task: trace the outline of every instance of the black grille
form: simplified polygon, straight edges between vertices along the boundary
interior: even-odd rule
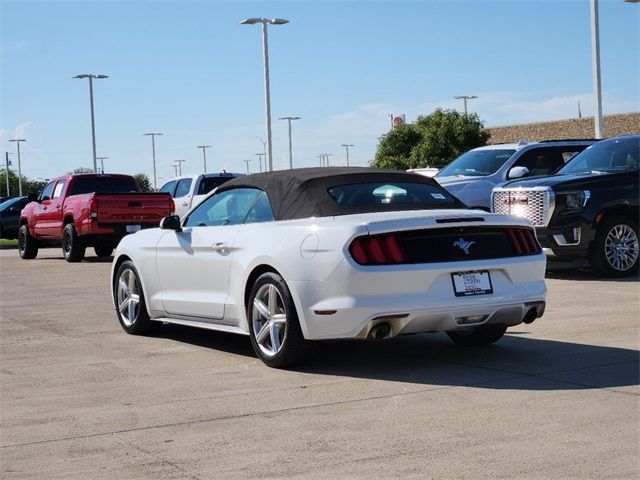
[[[536,254],[540,253],[540,247],[533,234],[532,229],[524,227],[509,228],[503,227],[485,227],[455,227],[443,229],[437,229],[417,230],[397,233],[398,241],[406,253],[409,263],[420,263],[473,260],[499,258]]]

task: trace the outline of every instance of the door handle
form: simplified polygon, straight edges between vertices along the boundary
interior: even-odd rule
[[[217,243],[216,243],[211,246],[212,250],[213,250],[221,254],[228,254],[229,252],[229,248],[227,244],[225,243],[219,242]]]
[[[47,207],[45,206],[41,207],[44,209],[42,210],[47,210]]]
[[[61,208],[59,204],[57,206],[56,204],[56,209],[60,209]]]
[[[183,201],[182,206],[186,206],[184,207],[188,206],[188,202],[184,202]]]

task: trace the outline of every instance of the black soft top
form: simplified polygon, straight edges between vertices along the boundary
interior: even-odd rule
[[[258,173],[235,178],[218,187],[217,193],[237,188],[257,188],[266,192],[276,221],[303,218],[332,216],[383,211],[416,210],[429,207],[412,204],[353,206],[341,205],[329,196],[328,189],[335,186],[351,184],[378,182],[401,182],[426,184],[434,187],[445,196],[453,199],[452,208],[465,208],[464,204],[450,195],[433,179],[418,174],[399,171],[361,167],[316,167]]]

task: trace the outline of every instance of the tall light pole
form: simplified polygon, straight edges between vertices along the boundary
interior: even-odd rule
[[[101,164],[101,173],[104,174],[104,161],[105,159],[109,159],[109,157],[103,156],[99,157],[97,157],[97,160],[100,160]]]
[[[323,154],[319,154],[321,155],[317,155],[317,159],[318,157],[320,161],[320,167],[321,167],[325,166],[323,164],[324,158]]]
[[[266,130],[267,138],[267,156],[268,172],[273,170],[272,146],[271,123],[270,87],[269,70],[268,43],[268,25],[283,25],[290,22],[285,19],[249,18],[239,23],[246,25],[254,25],[260,23],[262,24],[263,53],[264,61],[264,75],[265,97]]]
[[[6,151],[5,152],[5,157],[6,173],[5,171],[6,185],[7,197],[11,196],[10,195],[9,171],[9,167],[11,163],[9,159],[10,152]]]
[[[349,147],[352,147],[356,145],[350,144],[342,144],[341,146],[345,147],[346,151],[346,166],[349,166]]]
[[[470,96],[462,95],[464,96],[455,96],[452,98],[457,99],[463,99],[464,105],[464,112],[466,116],[468,112],[467,107],[467,101],[473,99],[477,99],[478,97],[474,95]]]
[[[259,157],[259,171],[262,172],[262,156],[264,156],[267,154],[263,153],[256,153],[255,155]]]
[[[297,117],[288,116],[284,117],[280,117],[279,120],[287,120],[288,124],[288,129],[289,151],[289,168],[291,169],[293,168],[292,153],[292,135],[291,122],[300,119],[300,117]]]
[[[20,142],[24,142],[27,140],[23,139],[11,139],[10,142],[15,142],[17,147],[18,167],[18,180],[19,192],[19,196],[22,196],[22,189],[21,168],[21,159]],[[7,171],[7,175],[8,177],[8,173]]]
[[[105,79],[109,77],[107,75],[95,74],[82,74],[72,77],[75,79],[82,79],[89,78],[90,102],[91,125],[92,133],[93,164],[94,173],[97,173],[97,157],[96,150],[95,127],[94,109],[93,90],[93,79]]]
[[[182,176],[182,163],[183,163],[187,160],[181,159],[177,159],[179,160],[174,160],[174,163],[176,163],[178,167],[178,172],[179,176]]]
[[[246,169],[247,175],[250,173],[249,168],[249,162],[253,161],[250,159],[245,159],[247,160],[242,160],[244,161],[246,165]]]
[[[601,81],[600,64],[599,30],[598,9],[598,0],[591,0],[590,4],[591,18],[591,35],[592,57],[592,69],[594,102],[595,104],[594,114],[595,134],[595,139],[601,139],[604,135],[604,131],[602,111]]]
[[[329,166],[329,156],[333,156],[333,154],[332,154],[324,153],[326,154],[322,154],[324,158],[324,166],[327,167]]]
[[[151,132],[143,134],[143,136],[149,136],[151,137],[152,149],[153,171],[154,190],[155,189],[157,189],[157,185],[156,164],[155,141],[155,137],[158,136],[163,136],[163,134],[158,132]]]
[[[174,177],[177,177],[178,175],[178,165],[174,163],[170,166],[174,169]]]
[[[212,147],[209,145],[200,145],[196,147],[202,149],[203,155],[204,168],[203,173],[207,173],[206,153],[206,149]]]

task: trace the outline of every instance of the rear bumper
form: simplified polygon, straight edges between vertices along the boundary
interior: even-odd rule
[[[527,259],[517,258],[476,262],[472,265],[438,264],[385,272],[383,266],[367,273],[352,270],[344,264],[325,282],[288,282],[297,308],[305,338],[314,339],[366,338],[377,323],[386,322],[390,325],[390,337],[398,334],[454,330],[487,324],[518,325],[533,308],[537,318],[543,314],[546,291],[544,280],[545,261],[543,253]],[[464,297],[455,297],[451,277],[452,271],[489,270],[494,290],[493,294]]]

